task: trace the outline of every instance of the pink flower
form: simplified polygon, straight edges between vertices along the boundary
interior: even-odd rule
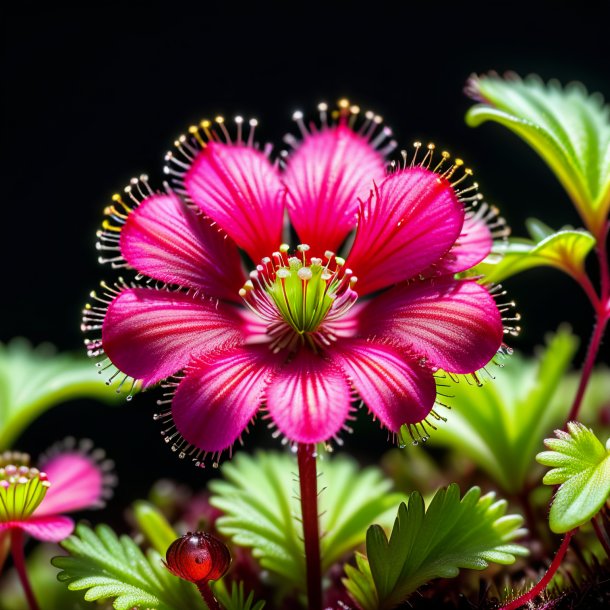
[[[39,540],[57,542],[64,539],[71,534],[74,528],[74,522],[62,513],[101,507],[114,478],[108,472],[112,467],[110,461],[101,459],[100,451],[92,452],[90,441],[82,441],[78,447],[70,438],[62,447],[55,450],[39,461],[39,468],[30,467],[30,455],[10,451],[0,454],[0,539],[13,530],[20,530]]]
[[[169,410],[159,416],[174,421],[164,434],[174,450],[200,464],[206,453],[217,454],[232,446],[262,407],[279,434],[296,443],[316,443],[336,437],[345,426],[358,396],[391,433],[425,438],[430,417],[443,419],[433,408],[437,399],[435,374],[441,370],[449,374],[475,374],[502,349],[504,328],[501,315],[490,291],[472,279],[456,279],[456,274],[474,266],[491,251],[494,215],[484,203],[474,211],[480,197],[460,159],[450,162],[448,153],[437,156],[432,145],[420,153],[387,170],[385,156],[395,145],[379,118],[342,102],[329,123],[326,105],[320,105],[321,125],[305,125],[299,112],[295,116],[302,138],[286,137],[292,151],[273,164],[268,147],[261,151],[253,144],[254,120],[246,137],[242,118],[236,117],[237,135],[233,141],[222,118],[190,128],[166,157],[173,188],[155,194],[144,177],[125,189],[133,205],[116,195],[100,235],[99,249],[114,253],[101,261],[135,269],[139,275],[161,283],[104,284],[104,294],[84,310],[84,330],[101,329],[101,337],[86,341],[91,356],[103,354],[123,373],[149,387],[167,379]]]

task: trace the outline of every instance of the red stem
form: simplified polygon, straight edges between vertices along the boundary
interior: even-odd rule
[[[599,261],[600,277],[600,296],[597,295],[588,276],[584,272],[581,276],[576,278],[585,291],[595,311],[596,317],[592,336],[588,348],[577,392],[570,411],[565,421],[564,428],[565,430],[568,422],[576,420],[577,418],[607,324],[610,317],[610,271],[608,266],[607,235],[610,228],[610,222],[607,221],[601,229],[599,235],[595,236],[597,241],[596,252]]]
[[[595,532],[607,556],[610,558],[610,541],[606,533],[602,528],[598,522],[596,515],[591,521]]]
[[[30,610],[39,610],[39,607],[30,584],[27,572],[23,548],[24,544],[23,537],[23,531],[15,527],[11,533],[11,552],[14,564],[16,569],[28,603]]]
[[[578,387],[571,409],[567,417],[564,426],[564,430],[567,426],[567,423],[577,419],[580,408],[590,377],[605,330],[608,320],[608,315],[604,314],[598,313],[590,342],[588,348],[586,357]]]
[[[547,586],[561,564],[569,545],[572,536],[576,530],[572,530],[567,532],[551,564],[542,579],[527,593],[519,597],[501,608],[501,610],[515,610],[527,604],[540,594]]]
[[[196,584],[199,591],[205,603],[210,610],[222,610],[222,609],[218,601],[215,597],[207,581],[202,581]]]
[[[607,305],[608,299],[610,295],[610,272],[608,266],[607,239],[608,233],[610,229],[610,221],[607,220],[597,239],[597,248],[596,248],[600,266],[601,292],[601,300],[603,304]]]
[[[321,610],[322,603],[320,543],[318,513],[318,496],[315,445],[305,444],[298,444],[298,463],[300,487],[300,498],[302,514],[306,567],[306,574],[308,605],[308,610]]]

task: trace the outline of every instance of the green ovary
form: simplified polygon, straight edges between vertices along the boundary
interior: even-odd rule
[[[323,265],[315,263],[305,267],[297,257],[289,258],[289,266],[279,269],[276,273],[276,279],[267,289],[278,309],[285,320],[299,334],[314,332],[324,320],[334,301],[334,287],[335,282],[331,280],[332,275]]]

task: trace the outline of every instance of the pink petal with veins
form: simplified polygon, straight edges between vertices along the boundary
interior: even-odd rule
[[[177,429],[189,443],[207,452],[220,452],[231,446],[243,432],[259,408],[267,381],[274,368],[277,361],[267,347],[254,346],[229,349],[196,361],[188,368],[186,376],[179,384],[172,402],[172,416]]]
[[[458,273],[470,269],[482,261],[491,251],[493,240],[491,233],[485,221],[479,218],[467,215],[461,232],[455,244],[440,262],[422,274],[427,276]]]
[[[227,344],[236,344],[241,340],[240,321],[236,309],[229,305],[219,307],[216,302],[177,292],[147,288],[126,288],[109,305],[102,328],[102,341],[105,352],[113,364],[124,373],[143,382],[144,386],[149,386],[175,373],[187,365],[192,356],[198,356],[212,351]]]
[[[384,158],[367,140],[344,125],[338,125],[306,136],[300,146],[289,158],[284,177],[288,190],[287,204],[291,220],[302,243],[307,243],[320,255],[326,250],[337,251],[351,230],[355,227],[359,198],[367,198],[375,180],[380,181],[384,175]]]
[[[293,360],[280,369],[269,385],[266,392],[268,412],[281,432],[292,441],[303,443],[315,443],[327,440],[337,434],[343,426],[349,413],[351,400],[349,387],[343,373],[334,365],[307,349],[301,349]]]
[[[390,341],[418,357],[424,357],[430,366],[435,366],[452,373],[472,373],[485,366],[494,356],[502,344],[503,334],[503,323],[494,299],[485,288],[473,281],[441,277],[397,286],[374,299],[362,312],[363,334]]]
[[[21,521],[10,521],[0,523],[0,533],[9,530],[17,528],[22,530],[37,540],[48,542],[59,542],[71,535],[74,529],[74,522],[68,517],[52,515],[38,517],[30,517],[29,519]]]
[[[420,422],[426,418],[433,407],[436,397],[436,384],[431,371],[409,360],[397,350],[385,345],[362,341],[348,341],[339,343],[333,353],[333,359],[344,371],[367,406],[379,419],[384,426],[393,432],[398,432],[403,424]]]
[[[356,236],[347,263],[359,280],[355,288],[359,295],[363,295],[414,277],[445,255],[454,244],[461,231],[464,219],[464,210],[450,184],[436,174],[423,168],[415,167],[402,170],[388,176],[375,191],[369,200],[362,202]]]
[[[199,208],[212,219],[257,263],[277,249],[281,242],[285,189],[281,183],[278,172],[263,153],[245,145],[233,145],[210,141],[197,156],[185,176],[184,181],[187,191]]]
[[[245,280],[238,251],[234,243],[202,216],[191,209],[174,194],[157,194],[147,198],[129,215],[120,235],[120,248],[124,259],[139,272],[161,281],[202,290],[207,296],[238,300],[238,292]]]

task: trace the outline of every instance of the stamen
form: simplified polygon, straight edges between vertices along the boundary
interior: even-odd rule
[[[328,251],[324,253],[325,263],[321,257],[309,257],[310,245],[300,243],[295,250],[299,256],[289,256],[289,245],[283,244],[269,257],[265,257],[251,274],[239,293],[248,308],[267,323],[267,333],[271,339],[269,348],[276,352],[282,350],[293,350],[305,343],[315,350],[329,346],[336,339],[335,334],[324,324],[339,319],[353,306],[357,299],[357,295],[353,288],[357,280],[350,269],[345,268],[345,260]]]

